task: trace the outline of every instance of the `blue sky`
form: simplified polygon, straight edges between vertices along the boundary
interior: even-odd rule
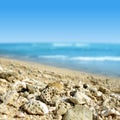
[[[54,42],[120,42],[120,0],[0,0],[0,42]]]

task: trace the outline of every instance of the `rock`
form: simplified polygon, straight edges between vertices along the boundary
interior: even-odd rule
[[[97,100],[102,100],[103,98],[103,93],[102,92],[97,90],[97,88],[91,88],[93,87],[89,88],[89,91],[91,95],[89,96],[93,97],[91,96],[96,97]]]
[[[69,80],[65,80],[64,83],[64,87],[65,85],[64,89],[66,90],[70,89],[68,90],[72,90],[72,86],[75,86],[73,82],[74,81]]]
[[[40,91],[44,89],[46,86],[46,84],[44,82],[40,81],[38,82],[36,82],[35,85],[38,86],[38,87]]]
[[[1,65],[0,66],[0,71],[3,71],[3,69]]]
[[[0,79],[0,97],[6,93],[10,85],[5,79]]]
[[[93,116],[91,111],[87,108],[81,105],[76,105],[76,106],[68,110],[66,114],[64,115],[63,120],[93,120],[93,117],[91,116]]]
[[[5,72],[0,72],[0,78],[5,79],[9,82],[14,82],[15,79],[18,78],[18,74],[16,72],[10,71],[3,71]]]
[[[65,102],[60,102],[57,107],[57,111],[56,109],[58,115],[64,115],[67,111],[70,107],[71,108],[70,104]]]
[[[93,120],[99,120],[98,117],[99,116],[98,113],[98,109],[94,109],[97,108],[95,106],[91,106],[90,109],[92,111],[93,115]]]
[[[62,116],[60,115],[55,115],[54,118],[54,120],[62,120]],[[53,119],[52,118],[52,120],[53,120]]]
[[[34,84],[34,81],[28,78],[21,80],[27,84]]]
[[[0,77],[0,85],[6,87],[8,83],[5,79],[1,79]]]
[[[0,115],[0,120],[8,120],[8,119],[7,115],[1,114]]]
[[[93,94],[97,92],[97,88],[91,87],[89,87],[89,91]]]
[[[23,111],[24,111],[29,114],[32,115],[43,115],[48,113],[49,111],[47,105],[40,101],[38,101],[33,99],[31,100],[22,106]]]
[[[62,91],[64,88],[64,86],[62,82],[52,82],[54,83],[49,83],[47,87],[52,87],[58,90],[58,91]]]
[[[85,102],[80,102],[77,98],[73,97],[70,97],[65,100],[66,101],[73,104],[73,105],[80,104],[85,104]]]
[[[24,113],[19,111],[20,112],[16,112],[18,113],[13,117],[18,118],[25,118],[25,114]]]
[[[111,99],[110,98],[106,98],[103,102],[103,106],[109,106],[109,103]]]
[[[40,92],[40,89],[38,85],[31,84],[27,84],[27,88],[29,93],[32,94],[38,94],[39,96]]]
[[[100,91],[104,94],[111,92],[106,88],[102,86],[100,86],[98,90],[99,91]]]
[[[115,117],[116,116],[120,116],[120,112],[116,111],[113,107],[113,109],[107,108],[105,109],[101,112],[102,117],[103,116],[106,117],[111,116]]]
[[[29,94],[30,95],[28,91],[24,90],[21,92],[19,92],[19,95],[28,99]]]
[[[115,99],[117,98],[111,97],[106,98],[103,102],[103,106],[113,108],[115,107],[120,108],[117,106],[120,106],[120,104],[119,100]]]
[[[55,111],[56,111],[56,106],[52,107],[53,106],[48,106],[49,112],[51,113]]]
[[[79,103],[79,104],[83,104],[88,103],[86,104],[91,104],[91,98],[84,94],[85,93],[79,92],[77,91],[73,97],[77,99]]]
[[[7,105],[3,104],[0,104],[0,115],[3,114],[8,115],[6,114],[10,114],[10,110],[9,110]]]
[[[29,92],[33,93],[37,91],[39,91],[45,88],[46,86],[46,84],[40,81],[32,79],[27,78],[23,80],[26,84],[28,89],[29,89]]]
[[[58,94],[57,96],[58,91],[52,87],[48,87],[44,89],[43,89],[42,93],[41,91],[40,100],[41,100],[45,103],[49,105],[55,105],[56,102],[59,98]]]
[[[120,101],[120,94],[117,94],[113,93],[111,94],[110,95],[110,96],[115,98]]]
[[[102,92],[98,91],[97,91],[93,93],[92,92],[91,96],[97,103],[97,100],[103,100],[103,96]]]
[[[28,100],[33,99],[37,98],[36,97],[35,94],[29,94],[27,97]]]
[[[0,104],[0,115],[2,115],[13,116],[14,115],[13,111],[14,111],[11,106],[6,105],[3,103],[4,104]],[[4,119],[7,120],[9,119]],[[1,120],[1,116],[0,118]],[[2,120],[4,120],[3,118]],[[8,118],[8,117],[7,116],[7,118]]]
[[[9,104],[14,106],[17,107],[17,106],[16,102],[19,96],[19,95],[16,91],[12,90],[14,91],[9,91],[4,95],[3,95],[2,99],[3,97],[3,103],[5,104]]]
[[[23,90],[21,89],[26,89],[26,83],[25,82],[17,81],[13,84],[12,89],[13,89],[19,92]]]
[[[102,96],[102,92],[98,91],[97,91],[95,95],[97,97],[101,97]]]
[[[17,103],[20,107],[21,106],[29,101],[27,100],[29,99],[24,98],[26,97],[19,96],[19,97],[16,102],[16,105]]]

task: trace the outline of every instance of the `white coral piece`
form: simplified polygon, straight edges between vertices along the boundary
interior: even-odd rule
[[[40,106],[44,113],[45,114],[49,113],[48,106],[47,108],[46,104],[40,101],[39,102]]]

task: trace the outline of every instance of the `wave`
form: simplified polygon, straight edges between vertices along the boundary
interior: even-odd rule
[[[42,55],[44,56],[39,56],[39,58],[46,58],[59,59],[66,59],[68,57],[64,55]]]
[[[77,57],[73,57],[62,55],[42,55],[44,56],[39,56],[39,58],[45,58],[49,59],[47,58],[52,59],[56,59],[69,60],[82,61],[120,61],[120,57],[108,56],[95,57],[91,57],[87,56],[86,57],[82,56]]]
[[[120,61],[120,57],[109,56],[105,56],[103,57],[75,57],[71,58],[71,60],[75,60],[86,61]]]
[[[88,44],[76,43],[75,46],[78,47],[88,47],[90,45]]]
[[[90,45],[88,44],[76,43],[53,43],[52,45],[55,47],[88,47]]]

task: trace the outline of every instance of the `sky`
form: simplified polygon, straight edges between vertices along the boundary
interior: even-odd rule
[[[120,0],[0,0],[0,42],[111,42],[115,43],[120,42]]]

